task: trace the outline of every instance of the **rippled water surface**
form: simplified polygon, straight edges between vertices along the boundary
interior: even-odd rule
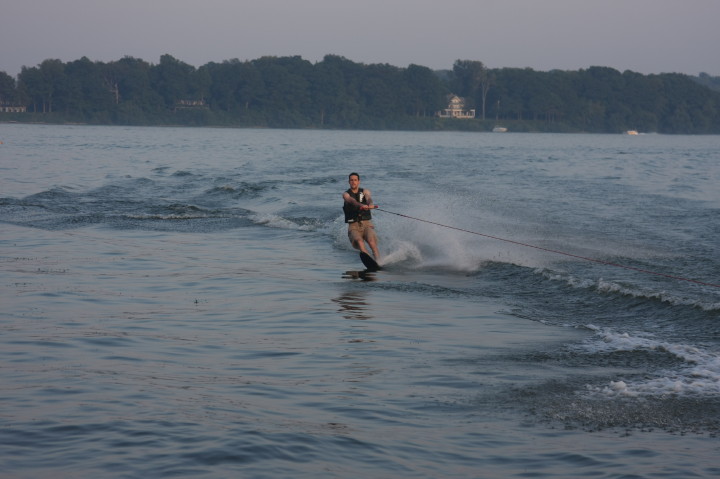
[[[363,132],[53,126],[0,124],[0,477],[286,477],[299,478],[712,477],[720,475],[720,187],[720,137]],[[358,170],[382,210],[374,212],[385,269],[367,275],[349,243],[340,213],[348,172]]]

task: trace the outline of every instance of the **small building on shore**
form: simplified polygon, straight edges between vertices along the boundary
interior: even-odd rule
[[[472,119],[475,118],[475,109],[465,109],[465,102],[464,98],[463,98],[453,94],[448,95],[448,107],[443,110],[437,112],[437,116],[441,118]]]
[[[0,113],[24,113],[28,110],[26,106],[15,105],[4,103],[0,103]]]
[[[185,99],[181,99],[176,101],[175,106],[175,110],[182,109],[208,109],[209,107],[207,103],[204,99],[196,100]]]

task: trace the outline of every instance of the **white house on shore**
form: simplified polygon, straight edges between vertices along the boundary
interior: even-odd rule
[[[472,119],[475,118],[475,109],[465,110],[465,99],[456,95],[452,94],[448,96],[448,106],[446,109],[437,112],[437,116],[441,118]]]
[[[25,113],[27,109],[27,107],[26,106],[22,106],[6,104],[0,104],[0,113]]]

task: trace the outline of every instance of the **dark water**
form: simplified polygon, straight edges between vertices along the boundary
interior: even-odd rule
[[[720,137],[284,131],[5,125],[0,125],[0,477],[323,477],[502,478],[506,477],[681,478],[720,476]],[[349,171],[359,171],[382,211],[374,213],[386,269],[360,278],[361,263],[347,242],[340,201]]]

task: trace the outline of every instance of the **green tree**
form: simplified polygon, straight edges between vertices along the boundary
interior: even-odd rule
[[[235,92],[239,78],[239,69],[241,65],[238,59],[233,59],[219,64],[212,62],[200,68],[205,69],[210,78],[208,102],[212,108],[226,112],[232,112],[238,108],[238,104],[235,98]]]
[[[82,121],[94,121],[95,117],[104,118],[107,122],[114,111],[116,94],[116,84],[109,84],[105,71],[106,67],[103,62],[92,62],[86,56],[78,60],[66,64],[64,70],[66,78],[66,91],[63,103],[65,112],[76,116]]]
[[[37,67],[28,68],[24,66],[19,76],[19,86],[23,94],[32,105],[32,110],[36,112],[49,113],[53,111],[53,104],[57,92],[62,91],[65,86],[64,65],[60,60],[49,59],[44,61]]]
[[[0,104],[6,103],[7,104],[14,104],[18,102],[18,93],[16,87],[16,83],[15,79],[3,71],[0,71]]]
[[[403,83],[400,69],[389,64],[374,64],[364,67],[363,80],[359,88],[360,103],[362,107],[361,113],[367,118],[392,119],[404,114],[405,110],[402,97],[403,93]]]
[[[192,100],[201,99],[197,97],[197,90],[193,84],[193,76],[195,72],[195,67],[181,61],[168,54],[161,56],[159,64],[151,68],[150,75],[153,88],[163,99],[167,108],[173,108],[179,100]]]
[[[128,56],[121,59],[107,64],[104,69],[105,82],[113,90],[112,84],[117,85],[115,90],[118,100],[116,121],[121,124],[151,124],[159,121],[159,117],[165,113],[165,100],[153,87],[151,79],[152,71],[152,66],[143,60]]]
[[[311,95],[314,100],[320,126],[328,125],[342,128],[356,123],[360,115],[360,106],[358,102],[359,94],[359,84],[363,75],[363,67],[343,57],[335,55],[326,55],[323,60],[315,65],[314,72],[314,78],[311,84]]]
[[[407,103],[405,110],[407,114],[418,116],[430,116],[445,106],[445,96],[448,92],[441,82],[437,75],[430,69],[426,67],[411,64],[403,73],[403,78],[405,85],[404,90]]]
[[[497,101],[501,101],[501,111],[510,118],[515,120],[522,121],[528,114],[525,104],[525,98],[524,93],[527,89],[526,78],[534,71],[530,69],[505,68],[495,71],[496,81],[496,86],[493,90],[492,102],[497,104]]]

